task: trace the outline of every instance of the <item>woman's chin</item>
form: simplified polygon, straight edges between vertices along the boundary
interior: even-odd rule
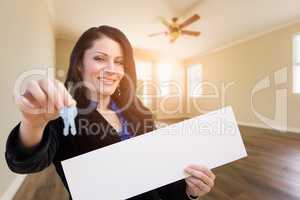
[[[101,83],[103,84],[94,85],[96,86],[96,90],[98,94],[107,96],[108,95],[112,95],[115,91],[117,87],[117,84],[116,83],[112,84],[105,84]]]
[[[116,90],[109,89],[105,89],[103,90],[104,89],[100,90],[97,91],[99,95],[104,96],[111,96],[114,92]]]

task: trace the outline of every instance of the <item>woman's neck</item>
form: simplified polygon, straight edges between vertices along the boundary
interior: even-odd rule
[[[109,105],[111,97],[110,95],[102,95],[98,94],[96,95],[88,95],[88,98],[92,101],[98,102],[97,110],[104,111],[110,110],[109,109]]]
[[[112,96],[107,95],[109,96],[99,96],[99,100],[98,103],[99,101],[97,108],[98,110],[102,111],[106,111],[110,109],[109,106],[110,101],[111,97]]]

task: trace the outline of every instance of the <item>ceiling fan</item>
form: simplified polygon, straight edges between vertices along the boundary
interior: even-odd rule
[[[198,14],[194,14],[194,15],[190,17],[181,23],[178,23],[178,19],[177,17],[173,17],[171,22],[168,22],[165,18],[161,17],[160,18],[161,23],[165,26],[167,27],[167,31],[166,31],[155,33],[150,34],[147,36],[151,37],[160,35],[164,35],[169,37],[171,43],[175,42],[178,37],[182,35],[197,36],[198,36],[202,33],[197,31],[186,30],[183,28],[185,28],[196,21],[200,19],[200,17]]]

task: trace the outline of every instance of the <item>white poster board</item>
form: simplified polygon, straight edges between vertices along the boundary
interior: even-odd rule
[[[198,164],[206,166],[211,169],[248,156],[244,145],[231,106],[227,107],[174,124],[156,130],[88,153],[63,161],[62,163],[65,174],[73,199],[77,200],[90,199],[123,200],[179,180],[187,176],[183,170],[190,164]]]

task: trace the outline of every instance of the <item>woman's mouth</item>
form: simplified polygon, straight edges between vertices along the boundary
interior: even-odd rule
[[[116,80],[111,78],[107,78],[99,77],[97,79],[105,84],[113,84]]]

